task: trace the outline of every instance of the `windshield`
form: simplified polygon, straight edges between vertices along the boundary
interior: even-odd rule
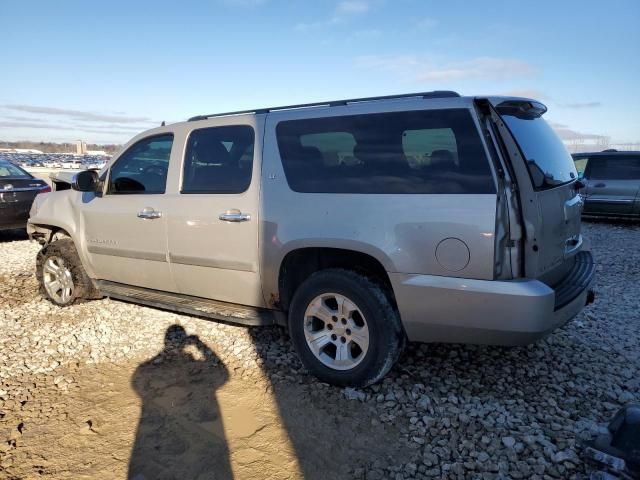
[[[0,178],[10,177],[13,178],[30,178],[29,174],[20,168],[7,161],[0,161]]]
[[[540,189],[549,188],[569,182],[577,178],[577,174],[573,160],[561,140],[544,119],[540,116],[517,115],[500,111],[501,115],[518,143],[527,163],[528,169],[535,188]]]

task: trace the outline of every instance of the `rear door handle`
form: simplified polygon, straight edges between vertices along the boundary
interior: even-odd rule
[[[243,213],[237,209],[231,209],[219,215],[219,219],[223,221],[232,222],[240,222],[249,221],[252,217],[248,214]]]
[[[137,214],[138,218],[147,219],[154,219],[161,218],[162,216],[162,212],[156,211],[151,207],[145,207],[144,209]]]
[[[601,188],[606,187],[606,184],[601,182],[602,183],[598,183],[594,185],[594,188]]]

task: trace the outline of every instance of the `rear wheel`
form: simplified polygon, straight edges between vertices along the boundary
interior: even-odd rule
[[[62,238],[52,242],[46,246],[38,253],[36,265],[36,273],[40,286],[41,293],[53,303],[60,306],[67,306],[79,301],[100,297],[83,267],[72,240],[68,238]]]
[[[293,298],[289,314],[289,327],[293,343],[305,367],[323,381],[340,386],[364,386],[377,382],[387,373],[398,358],[404,345],[404,334],[399,317],[386,292],[367,278],[348,270],[328,269],[313,274],[297,290]]]

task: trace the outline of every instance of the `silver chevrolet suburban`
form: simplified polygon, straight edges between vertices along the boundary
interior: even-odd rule
[[[452,91],[422,93],[326,102],[198,116],[186,122],[156,128],[136,136],[100,171],[78,172],[70,189],[37,196],[27,229],[43,246],[37,258],[37,274],[43,294],[59,306],[104,296],[245,325],[285,324],[304,365],[321,380],[338,385],[365,386],[381,379],[398,358],[406,341],[457,342],[514,345],[536,341],[575,316],[593,297],[594,262],[580,235],[582,200],[577,191],[581,186],[571,156],[542,117],[547,108],[535,100],[507,97],[463,97]]]

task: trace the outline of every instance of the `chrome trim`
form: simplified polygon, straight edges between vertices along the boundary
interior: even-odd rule
[[[634,200],[632,199],[625,199],[603,198],[593,198],[587,197],[585,201],[587,203],[607,203],[626,204],[630,204],[634,202]]]
[[[41,185],[43,186],[35,187],[13,188],[0,188],[0,192],[5,193],[17,192],[34,191],[38,191],[42,189],[46,188],[46,185]]]
[[[137,213],[137,217],[139,218],[146,219],[157,219],[162,217],[162,212],[156,211],[150,208],[144,208],[143,210]]]
[[[144,260],[163,262],[168,262],[165,253],[145,252],[121,249],[96,245],[89,245],[87,249],[89,253],[97,254],[101,255],[112,256]]]
[[[169,262],[176,264],[197,266],[233,270],[251,272],[257,272],[257,267],[254,263],[231,260],[215,259],[199,257],[195,257],[182,255],[176,255],[169,253]]]
[[[245,214],[238,211],[228,211],[219,215],[219,219],[223,221],[232,222],[239,222],[248,221],[252,218],[249,214]]]

